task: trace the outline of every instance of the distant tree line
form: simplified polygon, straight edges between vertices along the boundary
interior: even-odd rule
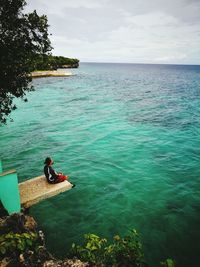
[[[45,55],[38,55],[33,66],[33,70],[55,70],[59,68],[78,68],[79,66],[79,60],[74,58],[69,58],[61,56]]]

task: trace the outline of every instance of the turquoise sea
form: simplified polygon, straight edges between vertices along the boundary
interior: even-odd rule
[[[76,185],[73,190],[44,201],[32,207],[30,212],[36,219],[40,228],[45,232],[48,247],[56,256],[64,257],[72,242],[81,243],[84,233],[95,233],[110,240],[114,234],[127,234],[130,229],[135,228],[140,234],[144,247],[145,256],[150,267],[158,267],[160,261],[170,257],[175,259],[178,267],[200,267],[200,98],[200,66],[163,65],[82,63],[79,69],[72,70],[75,76],[63,78],[41,78],[33,81],[36,90],[28,94],[28,104],[17,99],[18,109],[11,114],[14,121],[0,128],[0,153],[5,169],[16,168],[20,181],[42,174],[44,157],[52,156],[55,162],[54,166],[56,170],[65,172]]]

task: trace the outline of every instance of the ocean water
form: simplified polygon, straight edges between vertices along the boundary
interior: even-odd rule
[[[39,228],[45,233],[49,250],[58,257],[64,257],[72,242],[81,243],[84,233],[95,233],[110,240],[114,234],[126,235],[130,229],[135,228],[140,234],[144,249],[146,259],[150,267],[158,267],[160,261],[170,257],[176,260],[178,267],[198,267],[200,250],[200,85],[200,66],[151,65],[135,64],[108,64],[82,63],[79,69],[72,71],[76,76],[61,78],[45,78],[33,80],[36,91],[28,94],[28,104],[17,100],[18,109],[12,113],[13,122],[0,127],[0,153],[5,169],[16,168],[20,182],[43,173],[43,161],[46,156],[52,156],[55,162],[54,168],[69,175],[71,181],[77,185],[73,190],[44,201],[32,207],[30,212],[37,220]]]

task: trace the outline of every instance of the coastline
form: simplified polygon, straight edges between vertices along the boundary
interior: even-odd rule
[[[73,76],[72,72],[64,70],[54,70],[50,71],[37,71],[31,72],[31,77],[34,78],[50,77],[64,77]]]
[[[38,229],[38,225],[34,218],[28,214],[20,213],[14,213],[10,215],[5,215],[4,213],[5,211],[0,208],[0,228],[1,238],[0,261],[0,267],[19,266],[26,266],[49,267],[60,267],[64,266],[73,267],[87,267],[88,263],[80,260],[76,258],[71,258],[65,257],[63,260],[55,258],[47,249],[45,243],[45,237],[43,232]]]

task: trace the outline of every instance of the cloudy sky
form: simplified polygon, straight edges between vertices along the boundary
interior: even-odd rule
[[[39,14],[46,14],[50,25],[49,32],[52,33],[51,39],[54,49],[52,54],[78,58],[83,62],[117,62],[140,63],[155,63],[200,64],[200,0],[97,0],[27,0],[26,11],[37,10]]]

